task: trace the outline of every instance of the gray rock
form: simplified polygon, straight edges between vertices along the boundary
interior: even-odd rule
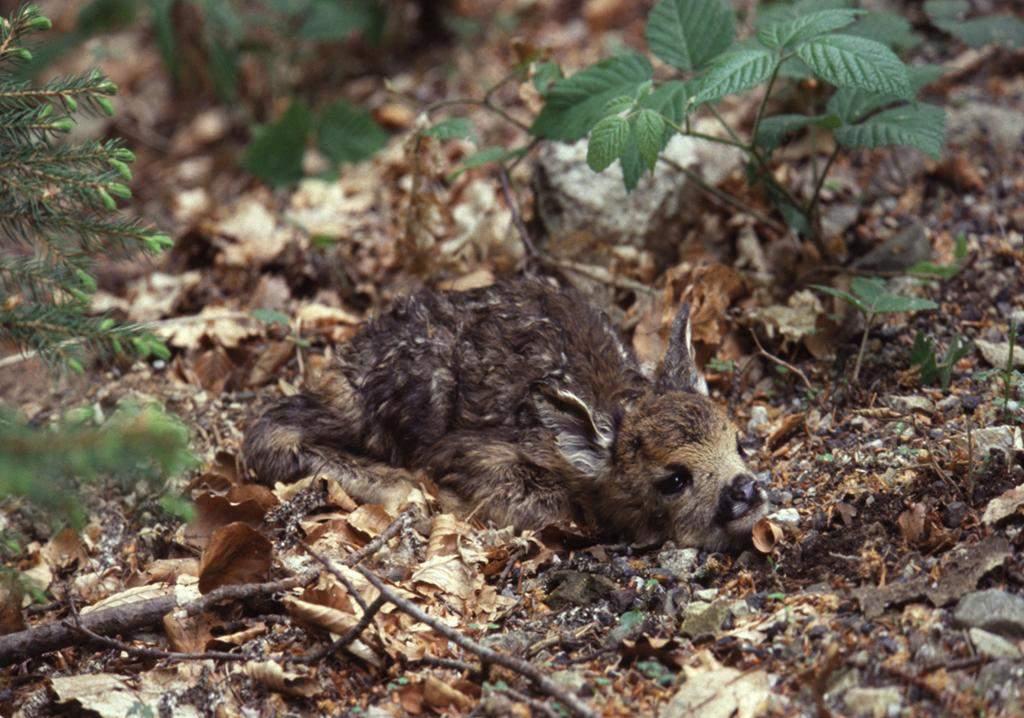
[[[1006,660],[997,660],[982,667],[975,682],[976,690],[989,701],[999,700],[1006,701],[1021,697],[1021,687],[1024,683],[1024,667],[1018,662]],[[1012,713],[1004,713],[1004,715],[1012,715]]]
[[[932,248],[923,224],[914,222],[852,263],[855,268],[866,270],[891,271],[897,272],[905,270],[917,263],[931,259]]]
[[[888,402],[892,408],[899,411],[908,412],[918,411],[924,413],[932,413],[935,408],[934,403],[926,397],[918,395],[909,395],[905,396],[893,396],[889,398]]]
[[[783,508],[767,516],[767,519],[786,526],[797,526],[800,521],[800,515],[797,509],[793,508]]]
[[[996,659],[1005,658],[1015,660],[1021,658],[1021,653],[1015,644],[999,636],[979,628],[971,628],[968,633],[972,643],[977,651],[982,654]]]
[[[756,405],[751,408],[750,414],[750,418],[747,425],[747,431],[753,433],[760,427],[769,423],[769,418],[767,408],[761,405]]]
[[[961,598],[954,612],[954,620],[959,626],[971,628],[980,628],[995,634],[1017,638],[1024,638],[1024,599],[1020,596],[996,589],[988,589],[970,593]]]
[[[1024,115],[1010,108],[972,101],[960,107],[950,107],[947,114],[947,135],[951,144],[964,144],[987,137],[999,153],[1013,152],[1019,150],[1024,134]]]
[[[852,715],[874,718],[885,718],[891,714],[898,714],[901,704],[901,690],[893,685],[888,687],[875,688],[855,687],[848,690],[844,695],[844,702],[846,707]]]
[[[581,141],[571,145],[557,142],[545,143],[538,157],[534,182],[537,212],[551,237],[566,237],[582,231],[612,245],[625,245],[649,249],[658,256],[673,262],[681,235],[680,224],[688,222],[687,213],[693,214],[707,203],[700,197],[701,191],[680,172],[666,163],[657,163],[655,174],[646,173],[634,191],[627,194],[623,183],[619,162],[600,173],[593,172],[586,163],[587,142]],[[707,184],[716,185],[741,164],[742,154],[736,149],[677,135],[667,145],[664,156],[678,164],[700,173]]]
[[[707,588],[696,591],[694,595],[699,601],[709,602],[713,601],[718,595],[718,588]]]
[[[695,639],[704,636],[716,636],[729,616],[730,612],[730,601],[720,600],[715,602],[699,613],[695,611],[691,613],[687,611],[688,615],[684,619],[679,629],[682,634],[690,638]]]
[[[685,549],[667,549],[660,552],[657,557],[658,565],[683,582],[692,580],[699,567],[699,550],[692,548]]]

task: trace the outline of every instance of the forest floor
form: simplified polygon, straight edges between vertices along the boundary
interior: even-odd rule
[[[377,72],[351,73],[330,90],[371,109],[392,137],[381,153],[330,178],[271,191],[237,167],[247,134],[244,112],[174,93],[148,29],[138,27],[92,40],[60,63],[69,72],[99,62],[121,88],[117,116],[90,129],[123,136],[138,155],[132,210],[175,237],[174,249],[159,259],[104,262],[96,307],[151,326],[173,349],[172,359],[102,366],[59,382],[32,359],[0,365],[2,394],[38,424],[82,404],[104,415],[125,397],[158,401],[188,425],[202,466],[185,479],[196,516],[184,526],[139,492],[89,492],[89,526],[55,535],[28,509],[14,507],[4,522],[28,539],[17,565],[51,600],[23,611],[28,626],[64,625],[75,639],[51,652],[15,661],[0,674],[0,713],[7,715],[430,715],[988,715],[1024,715],[1024,453],[1020,386],[1005,388],[1009,327],[1024,320],[1024,53],[992,48],[973,51],[935,35],[914,52],[951,69],[927,94],[949,111],[949,143],[940,162],[901,149],[839,155],[822,201],[831,261],[787,233],[699,194],[646,238],[617,239],[579,229],[556,236],[537,211],[547,190],[536,178],[537,150],[513,167],[508,195],[492,165],[450,176],[474,148],[466,140],[414,140],[424,108],[444,100],[481,97],[515,65],[515,36],[545,49],[565,68],[582,67],[623,43],[642,48],[644,12],[629,2],[591,2],[538,4],[518,15],[518,25],[394,53]],[[570,525],[522,535],[438,514],[425,536],[385,507],[359,504],[317,478],[271,491],[244,483],[236,463],[245,426],[271,398],[291,393],[388,300],[419,287],[468,288],[526,272],[547,274],[584,288],[619,323],[641,360],[658,360],[673,311],[682,297],[694,303],[695,337],[714,397],[730,407],[756,470],[770,477],[774,528],[757,549],[735,556],[668,546],[599,545]],[[812,283],[844,287],[864,273],[884,276],[895,292],[932,299],[939,310],[881,316],[870,330],[860,377],[851,379],[864,324],[842,303],[811,288]],[[99,610],[176,599],[139,631],[108,631],[111,642],[72,628]],[[936,343],[939,360],[959,337],[971,348],[948,368],[949,386],[925,382],[910,356],[919,333]],[[777,172],[805,187],[832,146],[816,134],[790,147]],[[482,108],[466,107],[486,145],[523,143],[525,133]],[[512,80],[493,93],[494,102],[525,123],[537,103],[529,84]],[[743,183],[743,168],[726,166],[717,184],[766,213],[770,206]],[[915,279],[907,270],[922,259],[950,269],[945,278]],[[466,18],[511,15],[521,2],[487,2]],[[326,648],[365,616],[367,629],[344,647]],[[268,101],[258,77],[249,79],[252,105]],[[756,105],[735,103],[730,116],[749,119]],[[416,620],[404,602],[436,619],[433,627]]]

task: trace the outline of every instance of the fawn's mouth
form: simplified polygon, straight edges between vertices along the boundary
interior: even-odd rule
[[[767,501],[767,494],[761,486],[752,476],[744,475],[737,477],[730,485],[722,490],[719,499],[716,515],[716,520],[732,532],[737,531],[742,531],[746,526],[750,526],[766,513]]]

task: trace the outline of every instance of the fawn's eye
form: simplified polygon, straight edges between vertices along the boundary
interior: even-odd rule
[[[655,486],[660,493],[664,495],[671,495],[679,493],[688,488],[693,483],[693,476],[689,469],[684,466],[678,465],[674,465],[668,468],[671,473],[666,477],[657,482]]]

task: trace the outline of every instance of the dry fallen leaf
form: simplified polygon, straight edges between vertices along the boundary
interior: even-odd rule
[[[202,556],[199,575],[199,590],[204,594],[224,585],[239,584],[263,581],[267,578],[271,566],[273,545],[267,538],[247,524],[240,522],[236,522],[220,528],[211,536],[210,541]]]
[[[305,672],[291,671],[285,671],[282,666],[271,660],[249,663],[243,667],[246,673],[270,689],[278,692],[301,697],[310,698],[321,691],[315,676]]]
[[[442,710],[453,706],[462,711],[469,711],[475,705],[475,701],[454,687],[449,685],[432,675],[428,675],[424,683],[423,692],[424,703],[436,709]]]
[[[925,521],[926,515],[926,506],[919,502],[914,504],[908,509],[901,513],[897,520],[898,525],[902,536],[907,543],[913,545],[917,544],[925,537],[926,531]]]
[[[771,552],[784,536],[782,528],[769,520],[763,518],[754,524],[752,531],[752,539],[754,547],[760,552],[767,554]]]

